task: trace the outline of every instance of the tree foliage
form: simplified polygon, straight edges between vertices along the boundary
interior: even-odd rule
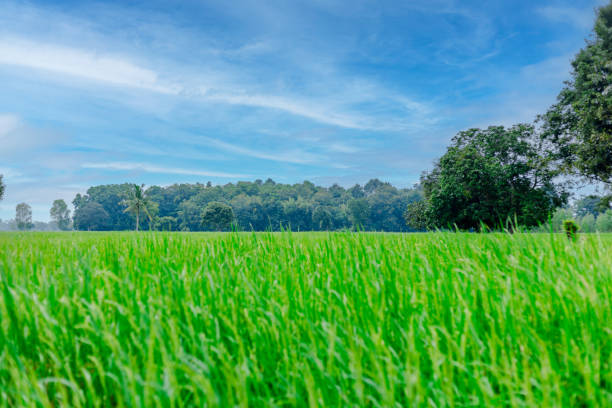
[[[102,205],[99,203],[91,201],[77,207],[74,213],[73,225],[76,230],[95,231],[103,231],[112,229],[112,219]]]
[[[507,129],[501,126],[492,126],[485,130],[475,129],[461,132],[452,139],[451,145],[429,173],[424,173],[421,180],[426,200],[426,208],[412,208],[422,211],[408,218],[416,220],[425,217],[429,225],[437,227],[457,227],[461,229],[479,229],[482,224],[495,229],[510,220],[524,226],[533,226],[543,222],[554,209],[566,201],[567,195],[563,188],[553,182],[558,174],[542,146],[533,126],[522,124]]]
[[[574,172],[588,179],[605,183],[609,186],[612,182],[612,3],[599,9],[594,31],[594,36],[576,56],[572,63],[572,76],[558,96],[557,103],[550,108],[547,113],[540,118],[543,130],[542,135],[557,146],[556,157],[568,172]]]
[[[3,181],[3,176],[4,175],[0,174],[0,202],[4,197],[5,185]]]
[[[63,199],[58,199],[53,202],[52,208],[50,210],[50,216],[52,220],[56,222],[59,229],[64,231],[70,229],[70,225],[71,221],[70,212],[66,203]]]
[[[234,214],[234,224],[241,230],[279,230],[287,227],[295,231],[326,230],[340,230],[358,226],[364,230],[395,231],[409,231],[402,218],[407,205],[421,198],[421,191],[416,189],[399,189],[377,179],[366,183],[367,189],[359,185],[346,189],[338,185],[327,187],[317,186],[309,182],[293,184],[281,184],[269,179],[264,181],[229,183],[224,185],[200,184],[176,184],[165,187],[151,186],[143,192],[153,207],[152,219],[140,220],[142,226],[152,224],[153,228],[167,230],[199,231],[206,228],[202,223],[202,211],[210,202],[219,202],[230,206]],[[98,202],[110,217],[108,229],[117,230],[133,229],[133,219],[123,212],[125,207],[119,203],[128,198],[132,184],[92,186],[85,195],[77,195],[73,201],[76,211],[88,203]]]
[[[132,189],[130,191],[127,199],[123,200],[121,203],[125,208],[124,212],[132,213],[135,217],[135,230],[139,231],[141,213],[147,216],[150,223],[152,224],[154,211],[152,210],[157,207],[148,197],[144,188],[144,184],[140,185],[134,184]]]
[[[15,219],[17,226],[19,230],[28,230],[33,229],[34,225],[32,221],[32,210],[30,206],[26,203],[21,203],[16,206],[16,215]]]
[[[234,219],[234,214],[231,207],[226,204],[218,202],[209,202],[202,212],[202,223],[205,228],[216,231],[225,231],[229,229]]]

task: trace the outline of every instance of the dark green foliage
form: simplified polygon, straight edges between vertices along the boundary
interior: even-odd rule
[[[367,199],[363,198],[357,198],[349,201],[348,206],[350,220],[354,229],[363,230],[367,225],[370,214],[370,208]]]
[[[59,229],[64,231],[70,229],[71,218],[70,215],[70,211],[65,201],[61,199],[53,201],[53,205],[50,211],[50,216],[52,220],[56,222]]]
[[[144,189],[144,183],[140,186],[134,184],[127,198],[120,203],[125,206],[124,212],[132,213],[135,217],[135,230],[139,231],[141,213],[147,217],[151,227],[152,225],[153,217],[157,210],[157,204],[154,204],[148,197]]]
[[[426,214],[433,227],[469,229],[478,230],[483,224],[489,228],[498,228],[511,220],[521,226],[535,226],[544,222],[555,208],[566,201],[567,195],[563,188],[553,182],[557,175],[532,125],[520,124],[507,129],[501,126],[491,127],[485,130],[473,129],[459,133],[453,140],[445,155],[438,161],[432,171],[423,175],[421,181],[427,202]]]
[[[162,231],[176,231],[178,228],[177,218],[170,216],[166,216],[162,217],[154,217],[154,229]]]
[[[87,190],[86,194],[82,196],[78,193],[73,202],[75,209],[75,217],[77,211],[86,204],[92,202],[99,203],[110,218],[103,224],[108,226],[103,229],[116,230],[130,230],[134,228],[134,221],[131,214],[125,212],[125,206],[123,203],[130,195],[133,188],[133,184],[127,183],[122,184],[114,184],[91,187]]]
[[[408,203],[421,199],[421,191],[416,189],[398,189],[379,180],[373,180],[367,183],[367,193],[359,184],[347,189],[337,185],[326,188],[307,182],[292,185],[276,183],[270,179],[265,181],[229,183],[224,185],[200,184],[177,184],[166,187],[152,186],[143,192],[151,204],[153,228],[163,230],[199,231],[204,229],[202,222],[202,211],[211,202],[219,202],[231,206],[235,217],[234,222],[237,228],[244,231],[280,230],[289,228],[295,231],[324,230],[339,230],[359,226],[359,229],[389,231],[408,231],[402,217]],[[125,206],[119,204],[129,196],[132,184],[94,186],[83,196],[77,194],[73,203],[77,209],[92,201],[100,203],[110,218],[108,229],[119,230],[132,229],[135,221],[124,212]],[[142,222],[144,229],[150,222],[146,217]]]
[[[3,182],[3,175],[0,174],[0,200],[2,200],[4,196],[5,186],[5,184]]]
[[[234,219],[234,214],[231,207],[226,204],[218,202],[210,202],[202,212],[202,224],[206,230],[223,231],[229,230]]]
[[[575,172],[589,179],[609,184],[612,183],[612,3],[607,6],[600,8],[594,30],[594,36],[576,56],[572,64],[572,79],[566,85],[559,95],[557,103],[551,107],[547,113],[540,118],[543,125],[543,136],[557,147],[556,157],[568,172]]]
[[[19,230],[28,230],[33,229],[34,225],[32,221],[32,209],[27,203],[21,203],[16,206],[16,215],[15,219],[17,226]]]
[[[113,225],[112,220],[108,213],[100,203],[91,201],[78,206],[74,213],[73,225],[76,230],[87,231],[99,231],[112,230]]]
[[[579,229],[579,228],[578,224],[573,220],[569,219],[563,221],[563,230],[569,239],[575,239],[577,233]]]
[[[404,219],[408,227],[416,231],[426,231],[430,229],[431,225],[428,213],[427,214],[428,209],[426,201],[421,200],[409,204],[404,214]]]

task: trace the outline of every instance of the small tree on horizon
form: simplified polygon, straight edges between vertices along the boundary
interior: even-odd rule
[[[50,210],[50,217],[57,223],[59,230],[65,231],[70,229],[70,211],[66,203],[63,199],[58,199],[53,202],[52,208]]]
[[[150,224],[152,221],[152,216],[149,210],[151,206],[151,201],[147,197],[144,188],[144,184],[140,185],[134,184],[132,190],[128,199],[122,201],[122,204],[126,206],[124,212],[128,212],[134,214],[136,218],[136,223],[135,230],[139,232],[140,216],[142,211],[148,218]]]
[[[24,230],[28,230],[32,229],[34,225],[32,221],[32,211],[31,206],[26,203],[21,203],[16,206],[16,215],[15,220],[17,224],[18,229],[23,231]]]

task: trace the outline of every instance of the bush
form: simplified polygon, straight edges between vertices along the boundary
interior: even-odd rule
[[[563,230],[569,239],[574,239],[579,229],[579,225],[573,220],[569,219],[563,221]]]

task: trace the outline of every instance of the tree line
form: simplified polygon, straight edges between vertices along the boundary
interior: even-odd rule
[[[418,231],[445,228],[474,230],[525,227],[537,229],[561,214],[559,207],[566,210],[565,216],[577,216],[587,229],[607,228],[607,219],[612,216],[612,195],[590,197],[597,202],[597,211],[580,214],[584,206],[568,213],[567,205],[571,186],[577,182],[597,182],[609,191],[612,187],[612,2],[598,10],[593,35],[572,61],[571,79],[566,82],[555,103],[533,123],[522,123],[510,127],[496,126],[459,132],[452,140],[445,154],[434,163],[433,169],[422,174],[418,185],[410,189],[399,189],[377,179],[346,189],[340,186],[321,187],[307,181],[300,184],[277,184],[273,180],[231,183],[221,186],[199,184],[177,184],[167,187],[148,187],[129,184],[95,186],[73,199],[74,211],[72,218],[65,202],[57,200],[50,214],[60,229],[99,230],[155,229],[176,231],[225,230],[232,228],[243,230],[277,230],[288,228],[299,231],[352,229],[384,231]],[[21,229],[32,228],[31,209],[23,202],[17,206],[16,223]],[[0,175],[0,200],[5,189]]]
[[[347,189],[337,185],[329,187],[317,186],[308,181],[294,185],[277,183],[269,179],[264,181],[230,183],[223,185],[201,184],[176,184],[166,187],[152,186],[146,189],[142,186],[128,184],[93,186],[83,195],[78,194],[73,201],[74,208],[73,225],[76,230],[126,230],[135,228],[176,231],[228,230],[232,228],[257,231],[289,229],[297,231],[356,229],[384,231],[411,231],[404,221],[403,215],[408,205],[423,198],[419,188],[400,189],[377,179],[371,180],[363,186],[357,185]]]

